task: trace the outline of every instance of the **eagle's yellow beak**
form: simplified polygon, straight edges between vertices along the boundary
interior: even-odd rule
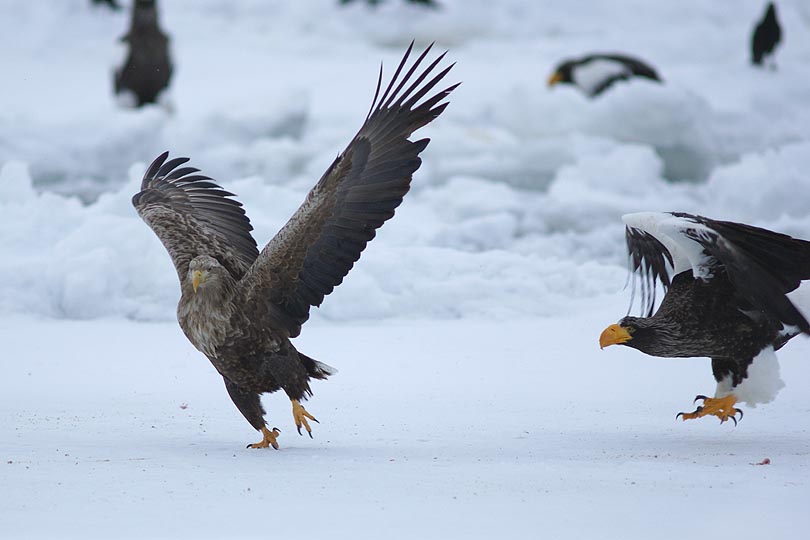
[[[606,328],[601,334],[599,340],[600,348],[603,349],[608,346],[616,344],[621,344],[631,340],[632,338],[627,329],[617,324],[613,324]]]
[[[203,275],[202,271],[198,270],[193,271],[192,284],[193,290],[196,294],[199,284],[203,281]]]
[[[558,83],[560,83],[563,79],[563,75],[559,72],[555,72],[555,73],[551,75],[547,82],[548,86],[551,87]]]

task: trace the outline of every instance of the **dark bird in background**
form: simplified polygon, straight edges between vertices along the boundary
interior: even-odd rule
[[[104,5],[110,8],[111,10],[116,11],[120,10],[121,8],[120,4],[118,4],[117,0],[92,0],[92,4],[97,5]]]
[[[775,5],[770,2],[763,18],[756,26],[753,33],[751,42],[752,60],[752,64],[757,65],[762,65],[765,60],[772,58],[775,50],[781,40],[782,33],[780,25],[777,17]]]
[[[429,51],[429,46],[409,68],[405,68],[414,44],[410,45],[386,89],[381,93],[382,69],[371,109],[362,127],[309,193],[300,208],[260,253],[250,232],[252,227],[239,202],[196,168],[182,166],[188,158],[167,159],[168,151],[157,158],[145,173],[140,191],[132,198],[136,210],[164,244],[176,268],[182,288],[177,311],[180,325],[191,344],[204,353],[223,377],[228,394],[249,423],[263,434],[263,441],[248,446],[256,448],[277,446],[278,429],[268,430],[259,395],[283,389],[291,401],[294,420],[300,434],[302,425],[311,436],[308,420],[315,420],[300,403],[311,395],[309,380],[327,378],[335,370],[297,351],[289,339],[298,336],[312,306],[317,306],[341,283],[379,227],[392,216],[409,189],[413,174],[421,165],[420,155],[430,139],[408,140],[412,133],[437,118],[448,105],[443,101],[457,85],[436,92],[432,91],[453,66],[432,74],[445,55],[420,68]]]
[[[621,344],[654,356],[670,358],[709,356],[717,385],[714,397],[698,396],[702,403],[694,412],[677,414],[685,420],[714,414],[723,422],[743,413],[733,406],[740,401],[752,405],[771,402],[783,385],[775,352],[800,333],[810,334],[810,325],[788,296],[810,277],[810,242],[745,224],[715,220],[684,213],[650,213],[625,214],[626,236],[634,287],[636,278],[640,279],[644,317],[626,317],[605,329],[600,337],[600,347]],[[661,283],[666,294],[654,315],[656,283]]]
[[[594,97],[602,93],[618,81],[627,80],[634,77],[642,77],[658,82],[662,82],[654,68],[638,59],[619,54],[591,54],[578,59],[572,59],[566,60],[559,64],[548,80],[548,86],[551,87],[559,83],[572,84],[576,86],[589,97]]]
[[[128,45],[128,54],[124,65],[115,72],[114,81],[114,88],[116,96],[124,96],[127,101],[131,100],[131,106],[141,107],[146,104],[157,103],[161,94],[169,85],[173,69],[169,52],[169,37],[160,29],[156,0],[135,0],[132,9],[131,23],[128,33],[120,39]]]

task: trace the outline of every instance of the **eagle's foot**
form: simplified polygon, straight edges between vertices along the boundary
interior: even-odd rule
[[[734,407],[736,399],[733,395],[729,395],[722,398],[709,398],[702,395],[697,395],[694,401],[702,400],[703,404],[694,411],[690,413],[679,412],[675,419],[681,417],[685,420],[699,418],[704,416],[711,415],[718,417],[722,423],[728,420],[732,420],[736,427],[738,420],[735,416],[739,413],[741,421],[743,415],[743,411]]]
[[[312,432],[309,424],[308,419],[313,421],[319,423],[317,419],[313,416],[296,400],[292,400],[293,416],[299,435],[302,435],[301,428],[304,427],[311,439],[312,437]]]
[[[247,445],[247,448],[266,448],[270,446],[277,450],[280,448],[277,442],[277,438],[280,432],[281,431],[274,427],[271,431],[266,426],[261,428],[261,431],[263,435],[263,439],[260,442]]]

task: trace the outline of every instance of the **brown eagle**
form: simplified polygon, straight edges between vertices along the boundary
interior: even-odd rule
[[[703,403],[694,412],[677,414],[685,420],[712,415],[724,422],[730,419],[737,423],[736,415],[743,412],[733,406],[740,401],[752,405],[770,402],[784,385],[779,376],[778,363],[774,352],[800,333],[810,334],[810,324],[794,303],[796,290],[804,280],[810,279],[810,242],[745,224],[715,220],[691,214],[646,212],[625,215],[626,237],[632,271],[641,277],[642,305],[646,317],[625,317],[604,330],[599,339],[601,348],[618,343],[658,357],[709,357],[717,385],[714,397],[696,396]],[[667,291],[657,311],[653,315],[657,282]]]
[[[340,284],[380,226],[391,217],[409,189],[413,174],[421,165],[420,155],[430,139],[408,140],[412,133],[438,117],[448,105],[443,101],[457,85],[431,93],[453,66],[434,72],[446,53],[420,70],[430,46],[405,70],[413,46],[412,42],[385,91],[381,95],[382,67],[373,102],[363,126],[306,197],[300,208],[260,253],[250,232],[252,227],[239,202],[196,168],[183,166],[188,158],[168,159],[168,151],[159,156],[145,172],[140,192],[132,198],[136,210],[164,244],[176,268],[182,288],[177,311],[179,324],[193,345],[204,353],[223,377],[229,396],[250,424],[264,435],[262,441],[248,446],[254,448],[277,447],[278,429],[268,429],[259,395],[283,389],[291,401],[294,420],[300,435],[302,425],[312,437],[308,420],[318,421],[299,403],[311,395],[309,379],[325,379],[335,370],[297,351],[289,339],[298,336],[312,306],[317,306]]]

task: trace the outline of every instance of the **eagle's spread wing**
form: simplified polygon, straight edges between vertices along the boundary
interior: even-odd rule
[[[716,221],[696,216],[694,221],[706,228],[686,229],[684,235],[701,245],[706,253],[722,265],[739,295],[755,307],[771,314],[786,325],[796,326],[803,332],[810,333],[810,324],[786,295],[797,288],[803,280],[810,278],[810,242],[796,239],[786,235],[738,223]]]
[[[787,293],[796,289],[803,280],[810,279],[810,242],[796,239],[786,235],[743,224],[715,220],[684,213],[642,213],[623,216],[627,229],[627,239],[633,271],[641,276],[643,294],[648,300],[657,280],[667,287],[672,276],[690,269],[695,279],[710,280],[718,272],[724,272],[732,283],[742,305],[767,312],[785,324],[799,327],[802,331],[810,333],[810,324],[787,297]],[[669,268],[663,263],[668,254]],[[665,278],[661,277],[662,268],[666,270]]]
[[[435,119],[445,108],[448,103],[440,103],[457,85],[432,94],[419,103],[446,75],[452,65],[428,79],[443,57],[444,53],[419,73],[417,69],[429,51],[429,46],[400,79],[412,48],[411,43],[385,92],[380,96],[382,69],[370,112],[363,125],[344,151],[337,157],[294,215],[263,250],[243,280],[241,289],[246,307],[254,313],[285,324],[291,336],[299,335],[300,325],[308,319],[310,306],[317,306],[344,278],[381,225],[392,216],[409,188],[413,173],[422,164],[418,154],[427,146],[429,138],[412,142],[407,139],[413,132]]]
[[[134,195],[132,201],[138,213],[157,235],[168,251],[182,282],[187,276],[189,263],[194,257],[206,254],[215,258],[238,280],[258,257],[257,245],[250,233],[252,227],[239,202],[230,198],[233,194],[225,191],[208,177],[196,174],[199,170],[192,167],[181,167],[189,158],[176,158],[166,161],[169,153],[165,152],[154,160],[144,175],[140,192]]]
[[[653,67],[639,59],[625,55],[617,54],[607,54],[603,56],[605,57],[622,63],[635,75],[644,77],[661,82],[661,80],[657,72]]]

